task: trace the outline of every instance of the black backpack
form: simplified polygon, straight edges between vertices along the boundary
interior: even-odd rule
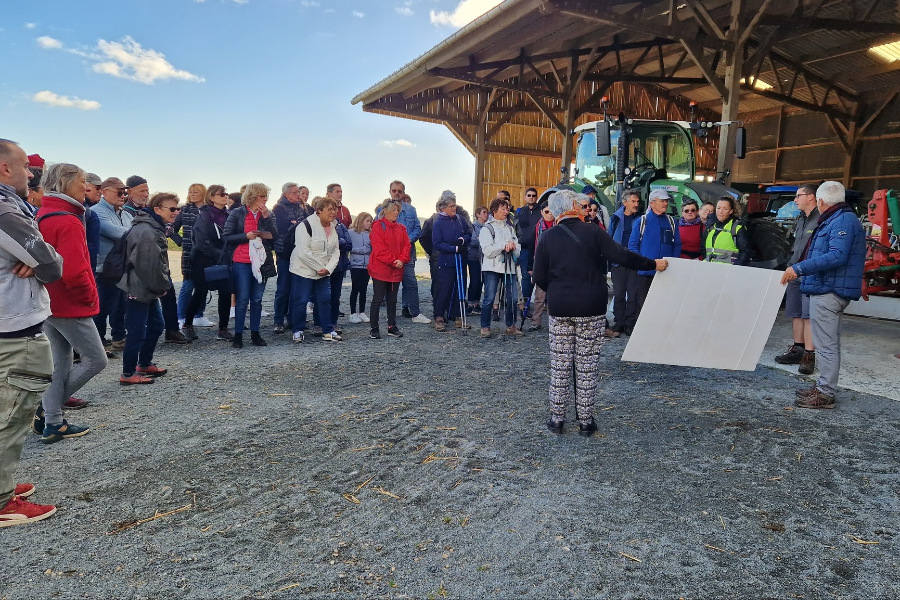
[[[284,238],[281,254],[290,256],[294,251],[296,244],[296,229],[299,223],[294,223],[288,230]],[[305,218],[302,222],[304,225],[310,237],[312,236],[311,226]]]
[[[130,268],[132,266],[128,263],[127,240],[129,229],[122,237],[115,241],[111,249],[105,259],[100,275],[102,279],[114,285],[118,283]]]

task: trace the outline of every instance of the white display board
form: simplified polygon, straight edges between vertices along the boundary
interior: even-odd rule
[[[773,326],[786,288],[780,282],[783,272],[692,260],[670,258],[668,270],[656,274],[639,318],[622,356],[625,361],[721,369],[751,371],[755,369]]]

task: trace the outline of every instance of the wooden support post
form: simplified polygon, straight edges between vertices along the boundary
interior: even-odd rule
[[[737,120],[739,113],[741,82],[745,46],[738,43],[739,39],[749,37],[746,32],[740,37],[740,24],[741,0],[733,0],[732,9],[732,25],[729,36],[735,44],[734,50],[727,53],[724,85],[726,94],[723,94],[722,121],[733,121]],[[720,138],[718,150],[717,173],[718,178],[724,178],[725,184],[730,186],[735,149],[736,124],[728,124],[720,127]]]
[[[475,208],[482,205],[483,201],[484,172],[485,170],[486,154],[485,150],[486,142],[486,122],[481,122],[475,129],[475,175],[473,201],[470,214],[474,215]],[[485,96],[484,94],[479,94],[478,99],[479,106],[486,114],[488,108]],[[475,120],[482,121],[477,116]]]
[[[564,126],[564,137],[562,150],[561,171],[563,177],[570,176],[571,165],[573,157],[573,132],[575,123],[577,108],[573,99],[570,98],[566,103],[566,107],[563,120]],[[563,174],[562,169],[566,169]]]

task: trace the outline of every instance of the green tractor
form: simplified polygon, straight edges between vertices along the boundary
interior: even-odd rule
[[[580,192],[587,184],[597,190],[597,198],[611,215],[620,206],[623,192],[632,189],[640,191],[642,202],[641,211],[645,210],[650,191],[657,189],[665,189],[672,198],[668,211],[674,217],[680,217],[684,199],[692,199],[701,204],[708,199],[714,203],[724,196],[730,196],[741,202],[743,194],[721,182],[696,181],[695,137],[706,137],[724,123],[627,119],[621,113],[618,118],[587,123],[576,128],[576,151],[573,178],[564,171],[560,186],[544,191],[541,200],[563,185]],[[790,234],[781,228],[771,219],[750,218],[743,221],[748,228],[754,248],[754,266],[765,268],[783,268],[790,256],[791,244]],[[735,156],[743,158],[745,151],[745,131],[739,127]]]

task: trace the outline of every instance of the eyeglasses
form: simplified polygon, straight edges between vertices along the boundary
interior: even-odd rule
[[[683,211],[685,213],[693,213],[697,212],[697,209],[695,208],[684,208]]]
[[[524,196],[529,197],[537,197],[537,195],[532,193],[533,194],[527,194]]]
[[[814,195],[810,193],[797,193],[795,196],[795,198],[802,196],[810,195]]]
[[[164,212],[167,208],[168,209],[170,213],[176,213],[181,211],[181,207],[158,207],[162,209]]]

